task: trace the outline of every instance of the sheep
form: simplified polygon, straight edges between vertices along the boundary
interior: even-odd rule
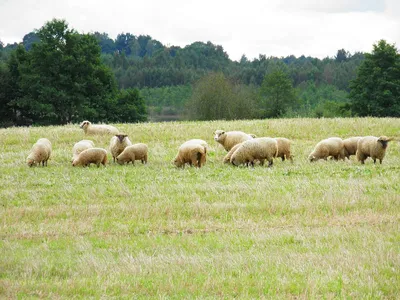
[[[102,124],[100,125],[94,125],[90,123],[92,122],[85,120],[87,121],[83,121],[80,125],[80,129],[81,128],[84,130],[85,134],[114,134],[114,135],[119,133],[119,131],[116,127],[109,125]]]
[[[357,160],[364,164],[364,162],[368,157],[372,158],[375,164],[377,159],[379,159],[381,165],[385,155],[389,140],[390,141],[394,139],[386,136],[375,137],[373,136],[367,136],[359,139],[357,145],[357,149],[356,156]]]
[[[110,145],[110,151],[112,155],[113,159],[113,162],[115,162],[116,158],[119,154],[120,155],[127,146],[131,146],[132,144],[127,135],[123,134],[117,134],[111,138]]]
[[[26,161],[29,167],[36,166],[36,164],[38,164],[42,163],[42,166],[47,166],[48,158],[49,160],[52,150],[52,146],[50,141],[46,138],[40,138],[32,147],[30,153],[27,158]]]
[[[214,133],[214,140],[222,145],[226,151],[230,151],[232,147],[239,143],[243,142],[247,140],[253,139],[253,136],[245,133],[241,131],[230,131],[226,132],[222,130],[216,130]]]
[[[225,156],[222,162],[226,164],[229,164],[231,161],[232,154],[235,153],[235,152],[244,142],[237,144],[234,146],[232,148]]]
[[[357,144],[360,138],[362,137],[352,137],[343,140],[344,144],[344,154],[347,159],[351,159],[350,158],[351,155],[355,155],[357,150]]]
[[[286,159],[290,159],[291,162],[293,162],[293,158],[292,158],[290,149],[291,143],[291,142],[289,139],[281,137],[277,137],[279,138],[273,138],[277,141],[278,147],[278,152],[277,157],[279,157],[284,161],[286,157]]]
[[[276,140],[272,138],[265,137],[261,137],[248,140],[242,143],[238,148],[232,155],[230,161],[233,165],[237,166],[243,164],[254,166],[254,161],[259,160],[261,165],[264,165],[264,161],[265,159],[269,162],[268,167],[273,166],[273,158],[275,158],[278,152],[278,144]]]
[[[140,160],[143,164],[147,163],[148,155],[148,146],[145,144],[141,143],[137,143],[126,147],[116,158],[117,163],[121,165],[125,164],[126,163],[132,162],[133,166],[135,160]]]
[[[82,140],[74,144],[72,151],[73,155],[71,162],[72,161],[83,151],[90,148],[94,148],[95,145],[94,145],[93,141],[89,140]]]
[[[107,152],[105,149],[101,148],[90,148],[83,151],[73,160],[72,165],[73,166],[84,166],[84,167],[88,166],[92,163],[97,165],[98,168],[102,163],[105,166],[107,162]]]
[[[205,141],[197,139],[193,139],[185,142],[179,147],[177,155],[174,160],[175,167],[184,167],[187,162],[190,166],[201,167],[206,163],[206,158],[208,145]]]
[[[342,139],[340,138],[334,137],[330,137],[332,138],[325,139],[319,142],[315,147],[313,151],[309,156],[308,159],[312,162],[322,159],[327,160],[328,157],[331,156],[336,160],[341,159],[345,160],[344,153],[344,143]]]

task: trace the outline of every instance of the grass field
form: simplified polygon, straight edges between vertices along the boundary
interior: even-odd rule
[[[309,163],[306,158],[319,140],[332,136],[347,137],[358,135],[386,135],[400,139],[400,119],[285,119],[275,120],[114,124],[134,142],[143,142],[149,145],[149,163],[124,166],[111,164],[106,167],[74,168],[70,164],[72,144],[84,138],[91,138],[97,146],[108,148],[110,137],[99,136],[85,137],[78,125],[54,127],[12,128],[0,130],[0,298],[99,298],[103,297],[134,298],[380,298],[400,298],[400,146],[398,141],[390,143],[382,165],[375,165],[369,158],[363,166],[353,158],[346,162],[324,161]],[[240,130],[262,136],[283,136],[293,140],[294,163],[276,160],[273,167],[238,168],[221,163],[226,151],[212,140],[215,129]],[[177,169],[171,164],[180,144],[191,137],[205,139],[211,147],[205,168]],[[40,137],[48,137],[53,143],[53,153],[47,167],[28,168],[25,160],[33,143]]]

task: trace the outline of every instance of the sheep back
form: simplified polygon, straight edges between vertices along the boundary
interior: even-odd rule
[[[278,150],[278,145],[276,140],[272,138],[263,137],[261,138],[256,138],[248,140],[242,143],[238,148],[232,155],[230,161],[233,165],[250,164],[254,166],[254,161],[259,160],[262,166],[264,164],[264,160],[267,160],[269,162],[268,166],[272,166],[273,162],[273,158],[277,156]]]
[[[312,153],[308,157],[311,162],[321,159],[327,160],[328,156],[332,156],[335,160],[342,159],[344,160],[344,143],[342,139],[340,138],[334,137],[330,137],[332,138],[325,139],[319,142],[315,147]]]
[[[125,163],[133,162],[132,163],[133,165],[135,160],[141,160],[143,164],[147,163],[148,157],[148,147],[146,144],[142,143],[138,143],[133,145],[132,145],[125,147],[125,148],[116,158],[117,163],[121,165]]]
[[[214,133],[214,140],[222,145],[226,151],[231,151],[232,147],[238,144],[247,140],[253,139],[254,138],[250,135],[241,131],[230,131],[226,132],[222,130],[216,130]]]
[[[105,149],[101,148],[91,148],[89,149],[84,150],[73,160],[72,165],[75,166],[84,166],[84,167],[88,166],[93,163],[97,165],[98,168],[102,163],[105,166],[107,162],[107,152]]]

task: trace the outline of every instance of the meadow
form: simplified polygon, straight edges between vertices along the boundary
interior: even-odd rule
[[[346,119],[294,119],[231,121],[113,124],[129,136],[132,142],[143,142],[149,146],[149,163],[122,166],[111,163],[106,167],[74,168],[70,164],[72,144],[82,139],[92,139],[98,147],[108,148],[110,136],[85,136],[79,125],[0,129],[0,298],[176,298],[380,298],[395,299],[400,297],[400,127],[400,118],[350,118]],[[262,136],[283,136],[292,140],[293,163],[276,160],[272,168],[258,166],[254,168],[238,167],[222,164],[225,150],[212,139],[215,129],[240,130]],[[389,144],[383,164],[374,164],[369,158],[363,166],[355,160],[308,162],[307,157],[319,140],[332,136],[345,138],[358,135],[386,135],[398,139]],[[172,163],[180,143],[192,138],[202,138],[210,144],[206,167],[177,169]],[[25,160],[33,143],[40,137],[49,137],[54,148],[47,167],[27,167]]]

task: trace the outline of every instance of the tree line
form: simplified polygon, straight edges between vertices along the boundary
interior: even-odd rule
[[[101,121],[145,121],[148,111],[152,120],[187,119],[224,119],[287,117],[327,117],[360,115],[399,116],[399,55],[397,49],[383,40],[374,45],[372,53],[350,53],[340,48],[334,57],[321,59],[303,56],[299,57],[291,56],[278,58],[261,55],[251,61],[244,55],[239,61],[232,61],[222,47],[209,42],[195,42],[185,47],[167,46],[147,35],[136,36],[129,33],[121,33],[114,40],[105,33],[80,34],[70,29],[64,20],[54,20],[47,23],[39,30],[25,35],[22,43],[4,46],[0,42],[0,77],[6,79],[5,89],[0,93],[0,101],[6,104],[0,113],[14,116],[13,123],[22,117],[30,119],[35,123],[43,122],[60,124],[84,118]],[[127,92],[132,98],[131,103],[126,99]],[[57,38],[59,32],[63,38]]]

